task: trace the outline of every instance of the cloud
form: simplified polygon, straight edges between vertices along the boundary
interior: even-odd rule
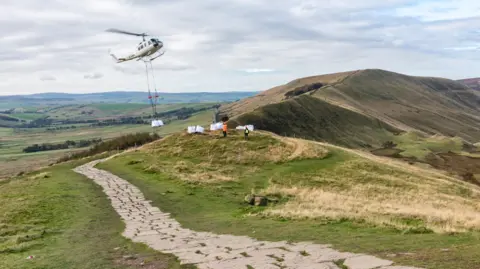
[[[246,69],[242,70],[243,72],[250,73],[268,73],[275,72],[275,70],[274,69],[262,68],[264,69],[260,68],[249,68],[251,69]]]
[[[42,75],[41,77],[40,75],[40,80],[43,81],[55,81],[56,79],[54,76],[50,75]]]
[[[84,75],[84,79],[99,79],[103,77],[103,74],[98,72],[94,72],[94,73]]]
[[[480,43],[480,16],[476,15],[480,2],[472,0],[413,1],[409,0],[324,0],[282,0],[272,3],[266,0],[209,0],[199,1],[189,0],[169,1],[139,0],[103,0],[65,1],[3,0],[0,12],[0,30],[2,34],[0,41],[0,94],[26,93],[48,91],[81,92],[92,91],[109,91],[126,89],[146,90],[145,66],[140,62],[115,63],[108,53],[110,49],[120,57],[134,53],[141,38],[104,32],[109,28],[118,28],[135,32],[146,32],[164,42],[166,54],[153,62],[156,82],[162,88],[177,92],[194,90],[199,91],[222,91],[226,89],[240,89],[263,90],[299,77],[364,68],[381,68],[414,75],[441,76],[451,78],[476,77],[480,55],[476,49]],[[51,84],[38,84],[38,74],[54,74],[59,80]],[[246,76],[245,73],[269,75]],[[196,84],[193,90],[190,84],[193,80]]]

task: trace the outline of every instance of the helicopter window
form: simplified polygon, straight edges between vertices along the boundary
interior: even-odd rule
[[[148,45],[151,45],[153,43],[150,41],[148,41]]]

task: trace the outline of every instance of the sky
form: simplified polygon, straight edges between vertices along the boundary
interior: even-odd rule
[[[141,38],[105,32],[109,27],[135,32],[145,32],[163,41],[166,53],[153,63],[156,88],[161,92],[232,91],[260,91],[306,76],[370,68],[378,68],[411,75],[443,77],[454,79],[480,76],[480,1],[476,0],[281,0],[274,1],[258,0],[90,0],[76,1],[66,0],[0,0],[0,95],[52,92],[78,93],[133,90],[138,91],[148,90],[144,62],[115,63],[109,54],[109,50],[119,57],[133,53]]]

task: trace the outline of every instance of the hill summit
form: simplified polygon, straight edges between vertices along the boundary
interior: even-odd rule
[[[458,136],[472,143],[480,141],[480,98],[477,92],[459,82],[442,78],[406,76],[406,75],[378,69],[368,69],[301,78],[234,103],[222,106],[220,112],[229,116],[232,124],[254,124],[258,128],[274,132],[281,135],[293,136],[324,141],[351,147],[361,147],[378,146],[394,135],[404,131],[414,131],[428,135],[439,134],[447,136]]]

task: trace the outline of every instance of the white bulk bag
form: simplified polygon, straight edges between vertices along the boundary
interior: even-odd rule
[[[217,122],[219,123],[215,123],[210,125],[210,129],[211,131],[222,130],[223,128],[223,123],[221,122]]]
[[[153,127],[157,127],[165,125],[164,124],[162,120],[153,120],[151,123],[152,128]]]
[[[199,133],[203,133],[204,132],[204,128],[202,126],[198,126],[197,124],[196,128],[196,132]]]
[[[195,126],[188,126],[187,131],[187,132],[191,134],[191,133],[195,133]]]

